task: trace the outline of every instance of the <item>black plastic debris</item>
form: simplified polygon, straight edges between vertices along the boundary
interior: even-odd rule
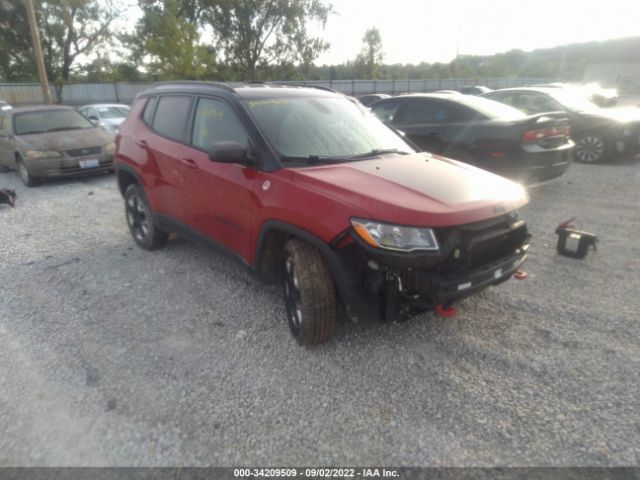
[[[555,232],[558,236],[557,250],[559,254],[569,257],[583,259],[588,253],[591,246],[595,251],[598,240],[597,235],[579,230],[577,230],[573,224],[576,218],[572,218],[558,225]]]
[[[14,190],[6,189],[0,189],[0,205],[2,204],[6,204],[12,207],[15,207],[16,201],[16,194]]]

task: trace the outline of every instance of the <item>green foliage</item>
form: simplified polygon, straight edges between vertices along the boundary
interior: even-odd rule
[[[310,69],[313,61],[320,53],[328,48],[329,44],[321,39],[310,36],[306,26],[311,22],[319,22],[324,25],[333,8],[320,0],[202,0],[203,6],[202,13],[204,24],[210,27],[215,34],[215,42],[227,65],[227,74],[235,79],[254,80],[267,77],[268,71],[276,66],[281,69],[294,64],[301,64],[301,74]]]
[[[46,69],[50,82],[69,81],[72,71],[79,57],[91,55],[100,46],[111,39],[110,25],[120,13],[119,9],[114,0],[57,0],[53,1],[36,1],[37,18],[40,28]]]
[[[0,81],[37,81],[37,74],[33,60],[30,41],[30,33],[24,3],[20,0],[0,0]]]
[[[140,5],[143,10],[143,16],[137,26],[135,35],[127,38],[129,46],[138,52],[138,58],[142,59],[150,75],[155,78],[164,80],[183,79],[208,79],[213,78],[216,72],[216,61],[215,50],[210,46],[200,43],[200,33],[197,21],[200,14],[200,5],[195,2],[183,2],[176,0],[142,0]]]
[[[363,47],[355,62],[359,78],[366,78],[375,79],[380,78],[379,69],[384,57],[380,32],[375,26],[367,30],[363,37]]]

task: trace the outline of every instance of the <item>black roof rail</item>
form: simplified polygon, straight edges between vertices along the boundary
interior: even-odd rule
[[[156,87],[160,87],[177,85],[183,85],[204,86],[215,87],[223,89],[228,91],[235,92],[234,88],[228,84],[220,82],[201,81],[183,80],[178,81],[169,81],[159,82],[154,85]]]

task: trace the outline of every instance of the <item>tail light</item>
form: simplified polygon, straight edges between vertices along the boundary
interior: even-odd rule
[[[559,136],[570,137],[570,126],[558,126],[547,128],[537,129],[526,131],[524,135],[522,140],[526,143],[537,142],[542,141],[550,137],[555,137]]]

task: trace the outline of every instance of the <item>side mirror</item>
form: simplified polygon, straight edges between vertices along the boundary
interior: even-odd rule
[[[248,147],[238,142],[232,141],[223,141],[213,144],[208,150],[208,156],[210,161],[224,163],[235,163],[250,166],[254,166],[258,163],[256,157],[250,153]]]
[[[88,119],[95,125],[97,125],[99,123],[99,119],[95,116],[89,116]]]

